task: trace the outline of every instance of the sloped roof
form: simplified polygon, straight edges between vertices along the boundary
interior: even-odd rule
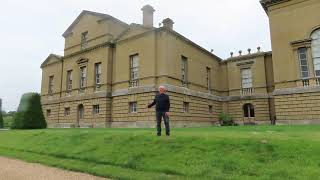
[[[151,30],[155,30],[157,28],[151,27],[147,27],[140,24],[132,23],[131,23],[129,27],[128,25],[128,28],[121,33],[115,38],[115,42],[119,40],[123,37],[129,33],[133,30],[138,29],[143,29],[147,31]]]
[[[104,19],[110,19],[118,23],[122,24],[126,26],[128,26],[128,24],[122,21],[107,14],[100,13],[86,10],[83,10],[80,14],[67,29],[63,34],[62,36],[65,37],[72,32],[72,30],[74,27],[80,20],[84,15],[89,15],[87,14],[103,18]]]
[[[50,54],[42,64],[41,63],[41,68],[42,68],[50,64],[56,63],[57,62],[61,62],[63,58],[64,57],[54,54]],[[53,59],[53,61],[49,61],[52,59]]]

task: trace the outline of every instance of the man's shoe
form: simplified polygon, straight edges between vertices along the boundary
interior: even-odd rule
[[[161,134],[157,134],[157,136],[161,136]]]
[[[170,136],[170,134],[166,134],[166,136]]]

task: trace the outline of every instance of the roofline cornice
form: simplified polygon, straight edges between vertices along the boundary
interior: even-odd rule
[[[254,59],[254,58],[263,56],[272,55],[272,51],[267,51],[269,52],[260,52],[251,54],[243,55],[235,57],[231,57],[227,59],[222,61],[222,63],[226,63],[231,62],[241,61],[245,60]]]
[[[173,30],[169,29],[165,27],[161,27],[161,28],[156,29],[156,31],[166,31],[176,36],[193,46],[197,48],[208,55],[215,58],[218,62],[222,62],[223,60],[223,59],[212,53],[207,50],[194,42],[177,32]]]
[[[266,13],[268,14],[268,7],[281,3],[289,1],[292,1],[290,0],[260,0],[260,2]]]

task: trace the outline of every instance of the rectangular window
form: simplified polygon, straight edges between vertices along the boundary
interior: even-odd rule
[[[302,78],[308,78],[309,76],[308,64],[307,57],[307,48],[299,48],[298,51],[298,56],[300,64],[301,79]]]
[[[100,113],[100,109],[99,105],[93,105],[93,115],[98,115]]]
[[[206,69],[206,77],[207,87],[210,92],[211,89],[211,70],[208,66]]]
[[[137,102],[130,102],[129,105],[129,112],[132,113],[137,113]]]
[[[315,74],[316,77],[320,77],[320,31],[319,29],[315,31],[314,31],[311,36],[312,36],[311,48],[313,61]]]
[[[53,83],[54,79],[54,76],[50,76],[49,79],[48,93],[48,94],[52,94],[53,93],[53,89],[54,83],[53,85],[54,81]]]
[[[65,116],[69,116],[70,114],[70,107],[66,107],[68,108],[65,108],[64,114]]]
[[[88,32],[86,31],[87,32],[83,32],[81,35],[81,49],[83,49],[87,48],[88,44]]]
[[[49,108],[46,112],[46,116],[49,117],[51,116],[51,110]]]
[[[186,57],[182,56],[181,59],[181,73],[182,77],[181,75],[182,84],[183,86],[187,86],[188,76],[187,78],[188,70],[188,59]]]
[[[209,113],[213,113],[213,106],[211,105],[209,105]]]
[[[183,112],[189,112],[189,103],[187,102],[183,102]]]
[[[95,81],[96,85],[100,85],[101,83],[101,73],[102,75],[101,67],[101,63],[96,63],[95,66]]]
[[[86,73],[87,69],[86,71],[86,66],[82,66],[84,67],[80,67],[80,89],[81,89],[85,88],[86,84]]]
[[[252,88],[252,74],[251,69],[243,69],[242,71],[241,69],[242,81],[242,88]]]
[[[136,55],[130,56],[130,87],[137,87],[138,85],[138,80],[139,76],[138,72],[139,68],[139,56],[138,54]]]
[[[67,84],[66,83],[67,91],[71,91],[72,89],[72,70],[68,70],[70,71],[67,71],[67,78],[66,82]]]

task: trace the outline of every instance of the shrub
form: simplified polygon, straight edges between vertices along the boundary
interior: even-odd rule
[[[229,115],[225,113],[221,113],[219,116],[220,125],[223,126],[232,126],[236,125],[233,120],[232,116]]]
[[[15,114],[13,122],[11,126],[12,129],[42,129],[47,127],[47,125],[45,119],[43,115],[41,103],[40,99],[40,95],[37,93],[26,93],[21,98],[17,113]]]
[[[4,123],[3,119],[2,112],[0,112],[0,128],[4,128]]]

